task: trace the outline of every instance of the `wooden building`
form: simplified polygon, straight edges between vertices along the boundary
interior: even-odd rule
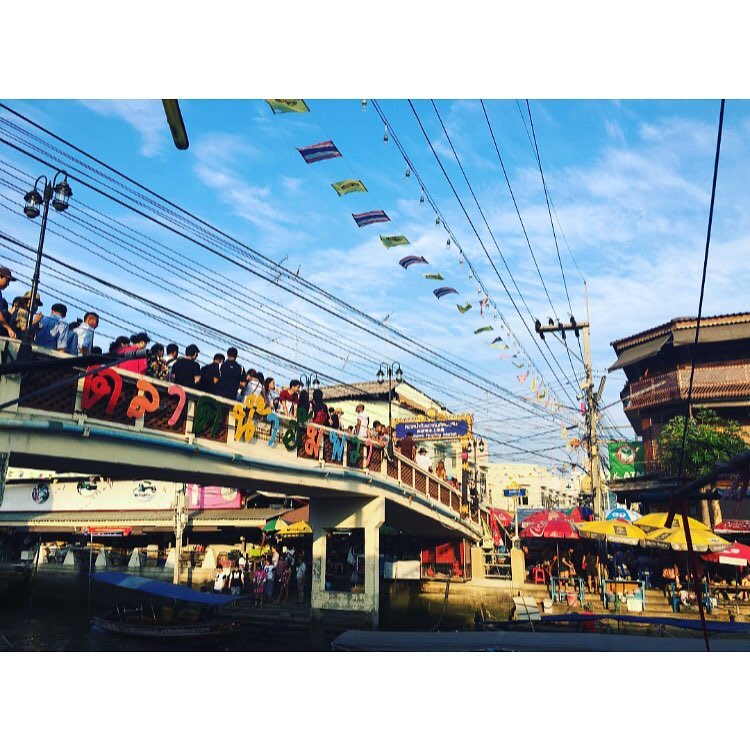
[[[665,424],[673,417],[685,414],[689,387],[692,355],[695,359],[692,406],[712,408],[722,419],[733,419],[741,424],[750,439],[750,313],[736,313],[702,318],[697,348],[693,347],[696,331],[696,318],[676,318],[667,323],[612,342],[617,358],[609,370],[623,369],[628,381],[621,392],[625,413],[635,432],[643,440],[646,468],[646,478],[613,483],[612,489],[619,495],[623,492],[633,498],[633,490],[668,490],[671,485],[660,466],[657,441]]]

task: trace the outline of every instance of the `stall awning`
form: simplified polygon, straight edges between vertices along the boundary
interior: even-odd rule
[[[665,346],[672,336],[672,333],[667,333],[652,340],[626,349],[621,352],[613,365],[608,368],[610,372],[630,365],[655,355]]]

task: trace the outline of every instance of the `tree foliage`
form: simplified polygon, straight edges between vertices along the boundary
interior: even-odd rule
[[[685,445],[683,476],[692,478],[711,471],[717,462],[725,462],[748,447],[740,424],[733,420],[722,420],[714,411],[707,409],[696,409],[688,423]],[[663,474],[674,476],[678,475],[685,417],[673,417],[665,426],[658,440],[659,457]]]

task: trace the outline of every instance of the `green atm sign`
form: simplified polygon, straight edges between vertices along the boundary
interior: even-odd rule
[[[642,442],[638,441],[621,441],[608,443],[609,455],[610,474],[612,479],[636,477],[645,475],[645,467],[644,450]]]

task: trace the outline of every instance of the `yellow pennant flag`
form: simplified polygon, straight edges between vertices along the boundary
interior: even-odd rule
[[[274,114],[295,113],[306,113],[310,111],[304,100],[300,99],[265,99],[266,103],[270,106]]]

